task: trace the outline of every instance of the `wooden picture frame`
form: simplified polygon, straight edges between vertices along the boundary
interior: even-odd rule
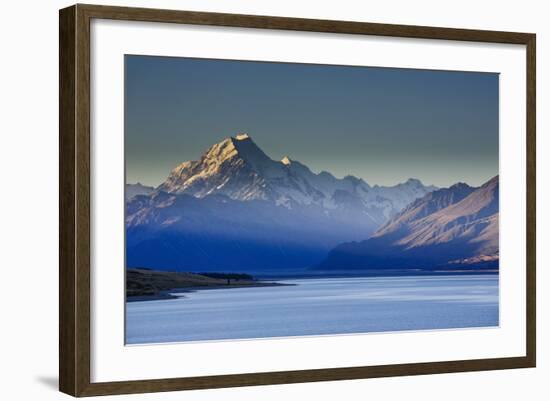
[[[60,99],[59,110],[60,136],[59,209],[60,223],[59,318],[59,387],[62,392],[75,396],[93,396],[98,395],[166,391],[352,379],[534,367],[536,362],[536,339],[535,206],[535,123],[536,117],[535,100],[536,34],[381,24],[354,22],[163,10],[89,5],[78,5],[59,10],[60,40]],[[90,315],[90,130],[90,25],[91,19],[100,19],[170,23],[317,32],[482,42],[526,45],[527,94],[527,117],[526,121],[527,143],[527,201],[526,322],[526,356],[514,357],[390,365],[273,372],[94,383],[90,379],[91,352]]]

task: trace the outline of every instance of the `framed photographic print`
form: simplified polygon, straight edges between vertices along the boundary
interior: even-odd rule
[[[76,5],[60,11],[60,391],[76,396],[115,394],[535,367],[535,34],[85,5]]]

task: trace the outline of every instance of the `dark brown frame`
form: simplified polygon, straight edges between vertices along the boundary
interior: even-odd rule
[[[60,191],[59,214],[60,218],[59,357],[59,390],[74,396],[86,396],[212,388],[383,377],[532,367],[536,366],[536,311],[535,224],[536,214],[535,161],[536,79],[536,34],[352,22],[165,10],[88,5],[79,4],[60,10],[59,17],[60,37],[60,88],[59,120],[60,128]],[[91,383],[90,378],[90,90],[90,22],[92,18],[220,26],[401,37],[517,44],[526,45],[527,131],[527,251],[526,356],[501,358],[307,370],[132,381]]]

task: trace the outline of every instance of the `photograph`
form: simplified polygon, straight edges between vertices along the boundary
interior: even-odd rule
[[[477,72],[157,56],[126,54],[124,58],[124,99],[125,219],[125,266],[113,266],[125,270],[125,341],[127,345],[208,341],[225,341],[499,327],[499,73]]]

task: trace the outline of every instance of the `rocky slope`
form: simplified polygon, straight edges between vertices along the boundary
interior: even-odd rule
[[[414,202],[377,231],[372,237],[364,241],[344,243],[332,250],[326,260],[321,263],[319,268],[328,270],[341,269],[413,268],[426,268],[445,267],[454,268],[480,266],[498,266],[499,242],[499,180],[497,175],[479,188],[472,188],[464,184],[457,184],[447,189],[437,190]]]

